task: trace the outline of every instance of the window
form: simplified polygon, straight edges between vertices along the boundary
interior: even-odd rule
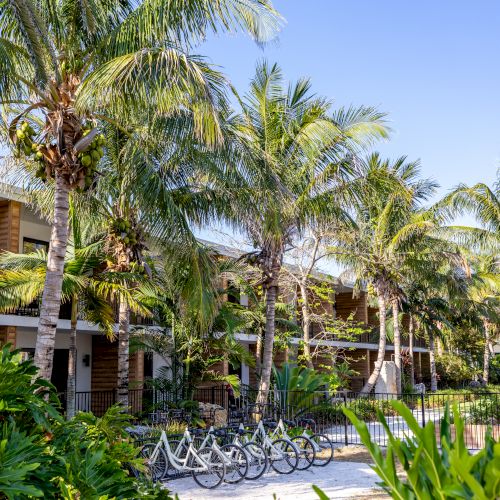
[[[42,249],[46,251],[48,251],[49,245],[49,243],[44,241],[25,237],[24,239],[23,237],[23,253],[31,253]]]

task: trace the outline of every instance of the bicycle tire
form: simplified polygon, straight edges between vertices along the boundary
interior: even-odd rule
[[[291,441],[283,439],[278,439],[272,442],[273,448],[278,449],[280,452],[279,456],[273,457],[273,450],[271,449],[271,453],[268,455],[271,466],[275,471],[281,474],[289,474],[296,470],[299,459],[299,453],[295,445]]]
[[[228,444],[221,447],[220,451],[232,462],[229,466],[226,462],[226,473],[224,479],[225,482],[229,484],[235,484],[245,479],[249,468],[247,455],[241,447],[235,444]]]
[[[196,483],[200,486],[207,489],[212,489],[218,487],[224,479],[225,475],[225,467],[224,458],[221,452],[209,447],[206,447],[196,452],[198,455],[204,462],[209,464],[209,470],[204,471],[199,468],[196,471],[197,458],[193,456],[190,462],[190,468],[196,469],[191,471],[192,476]],[[214,478],[211,482],[209,478]],[[206,481],[202,481],[204,477]]]
[[[315,456],[315,451],[314,446],[310,439],[304,436],[298,435],[300,436],[295,436],[289,439],[298,447],[299,453],[299,461],[297,465],[297,470],[306,470],[310,468],[313,464]]]
[[[146,465],[151,475],[151,479],[155,482],[161,480],[164,476],[168,466],[168,459],[166,454],[162,447],[158,447],[157,454],[155,459],[152,463],[150,459],[157,445],[153,443],[147,443],[142,446],[140,453],[143,458],[147,460]]]
[[[247,456],[249,463],[248,471],[245,479],[251,480],[255,480],[260,478],[266,471],[269,465],[268,457],[264,449],[260,444],[256,443],[249,442],[243,445],[243,449],[247,454]]]
[[[313,464],[315,466],[320,466],[322,467],[327,465],[333,460],[334,456],[334,447],[332,442],[326,435],[322,434],[314,434],[308,438],[315,443],[320,450],[315,449],[315,456]]]

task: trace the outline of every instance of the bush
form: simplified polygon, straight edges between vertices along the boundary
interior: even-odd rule
[[[7,346],[0,351],[0,498],[17,499],[33,498],[96,499],[162,499],[170,498],[167,491],[154,486],[144,477],[140,479],[129,473],[130,466],[139,470],[143,469],[142,460],[137,458],[139,450],[131,443],[124,430],[129,421],[119,407],[113,407],[100,419],[89,413],[81,413],[69,421],[64,421],[57,410],[59,405],[54,389],[49,382],[36,377],[36,369],[30,361],[22,361],[19,353],[9,351]]]
[[[347,408],[353,412],[358,418],[364,421],[369,422],[377,420],[377,411],[380,410],[385,415],[390,416],[395,414],[395,413],[388,400],[382,400],[366,398],[359,398],[349,402],[345,405],[341,401],[324,402],[312,408],[308,413],[313,418],[319,421],[336,423],[339,424],[343,423],[345,418],[343,409]]]
[[[500,425],[500,399],[496,397],[486,397],[480,399],[472,404],[469,410],[469,414],[467,420],[468,423],[477,424],[483,424]]]
[[[408,500],[418,498],[433,498],[449,499],[454,498],[487,500],[500,497],[500,443],[496,443],[489,432],[486,437],[484,448],[477,453],[471,454],[464,445],[464,422],[456,408],[453,412],[453,421],[455,426],[456,436],[452,439],[450,411],[448,404],[440,428],[440,448],[437,443],[434,423],[430,420],[422,429],[410,411],[401,401],[392,401],[391,405],[403,418],[415,437],[406,437],[402,440],[394,437],[381,411],[378,416],[388,435],[389,441],[385,458],[378,444],[373,443],[367,426],[354,415],[352,411],[346,409],[345,414],[356,427],[363,443],[368,449],[375,463],[373,468],[382,481],[380,485],[394,498]],[[405,471],[406,479],[400,478],[396,468],[397,460]]]
[[[467,383],[474,379],[476,372],[464,358],[450,353],[445,353],[436,357],[436,370],[439,377],[441,386],[448,387],[463,387],[464,383]]]

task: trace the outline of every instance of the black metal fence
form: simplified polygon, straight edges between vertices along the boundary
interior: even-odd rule
[[[360,436],[342,411],[344,407],[348,408],[361,420],[365,422],[374,441],[384,447],[388,442],[387,432],[378,419],[377,411],[381,411],[391,432],[399,438],[412,434],[408,424],[394,410],[390,404],[391,400],[398,399],[406,404],[418,424],[423,427],[428,421],[434,421],[437,438],[439,434],[439,425],[448,403],[450,410],[456,409],[465,422],[464,438],[467,448],[476,449],[483,447],[488,427],[496,439],[500,439],[500,393],[480,392],[471,392],[412,394],[362,394],[354,392],[331,393],[326,391],[307,392],[271,390],[265,404],[256,404],[259,392],[248,387],[243,387],[240,395],[236,398],[227,391],[225,384],[195,388],[193,400],[218,405],[228,423],[254,422],[262,418],[275,420],[279,418],[290,420],[310,419],[314,422],[315,430],[328,435],[333,442],[339,445],[361,444]],[[129,393],[130,412],[139,420],[148,418],[152,413],[167,411],[180,405],[179,399],[174,393],[149,389],[131,389]],[[117,401],[117,391],[104,391],[80,392],[76,394],[76,411],[90,411],[99,416]],[[65,399],[62,393],[61,398],[64,406]],[[455,428],[452,422],[452,435]]]

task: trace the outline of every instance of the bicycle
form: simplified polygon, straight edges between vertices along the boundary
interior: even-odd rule
[[[307,437],[313,444],[315,453],[313,463],[314,466],[326,466],[334,459],[334,447],[332,442],[326,435],[319,433],[315,433],[312,428],[315,427],[315,423],[314,419],[302,418],[297,420],[297,424],[301,427],[304,427],[304,431],[302,435]],[[306,433],[309,430],[311,434]]]
[[[283,474],[289,474],[296,470],[299,459],[299,452],[295,444],[288,440],[279,438],[281,439],[272,440],[268,435],[264,427],[264,423],[260,421],[254,433],[245,431],[243,435],[247,437],[247,442],[251,442],[259,444],[264,448],[268,457],[271,467],[277,472]],[[266,426],[271,426],[271,423],[266,423]],[[239,428],[244,430],[241,423]],[[249,433],[253,436],[248,438]]]
[[[187,452],[184,457],[176,456],[172,450],[165,431],[162,431],[158,443],[149,443],[143,446],[141,453],[147,459],[147,464],[151,471],[151,475],[155,474],[155,480],[162,479],[167,472],[169,464],[178,471],[184,473],[190,472],[193,478],[198,485],[205,488],[211,489],[220,485],[224,478],[226,472],[224,455],[219,451],[208,447],[196,450],[193,444],[192,439],[187,429],[183,436],[183,440],[187,445]]]
[[[269,465],[268,457],[264,449],[260,444],[253,442],[242,443],[241,438],[248,432],[243,429],[239,428],[232,430],[236,432],[229,433],[229,436],[233,438],[232,444],[242,447],[247,456],[248,464],[248,470],[245,479],[251,480],[255,480],[261,477],[267,469]]]
[[[205,437],[200,443],[199,448],[210,447],[222,453],[225,460],[226,473],[224,481],[230,484],[235,484],[246,478],[249,468],[247,454],[242,447],[234,443],[230,443],[219,446],[217,438],[227,437],[227,433],[222,429],[215,430],[212,425]]]
[[[309,437],[305,434],[293,436],[289,436],[285,427],[285,423],[290,426],[296,426],[295,422],[287,420],[285,421],[281,418],[273,431],[270,435],[270,439],[280,437],[293,443],[297,446],[300,455],[298,464],[297,465],[297,470],[306,470],[312,466],[315,458],[315,446]]]

